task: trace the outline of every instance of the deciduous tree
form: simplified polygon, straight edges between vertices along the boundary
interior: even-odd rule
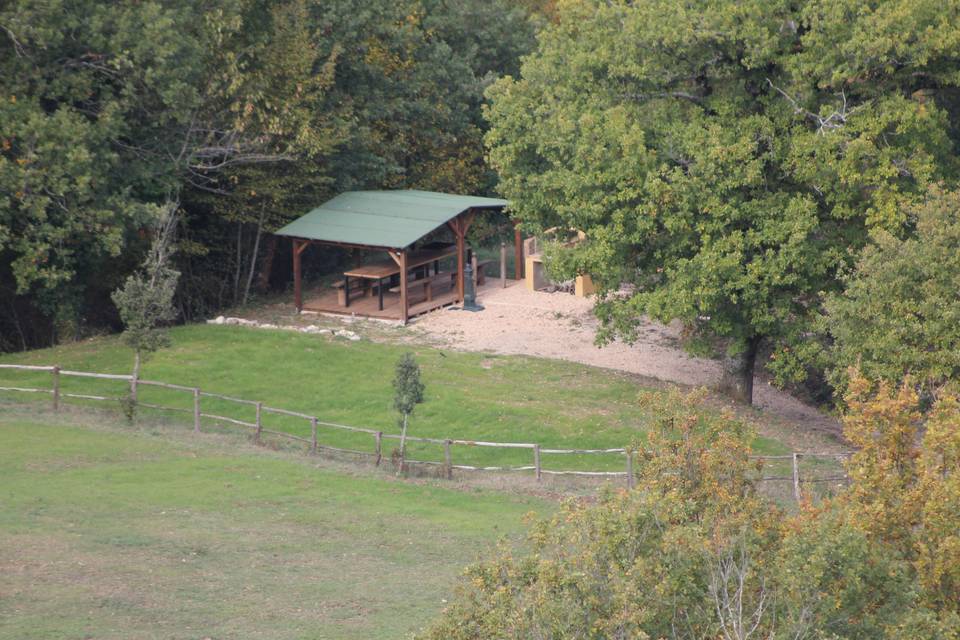
[[[403,471],[404,466],[406,438],[409,419],[417,404],[423,403],[425,386],[421,380],[420,369],[411,353],[405,353],[397,363],[395,375],[393,382],[394,392],[394,407],[400,415],[401,436],[399,450],[398,474]]]
[[[638,444],[637,482],[634,491],[607,490],[596,504],[569,501],[554,518],[534,523],[529,534],[530,549],[519,553],[507,545],[467,570],[455,601],[423,637],[461,640],[499,638],[622,638],[814,640],[824,638],[957,640],[960,627],[960,537],[960,403],[956,394],[943,394],[926,423],[922,440],[918,438],[917,394],[909,387],[874,386],[853,375],[844,432],[859,449],[849,462],[850,489],[818,505],[807,503],[791,514],[764,499],[757,493],[756,470],[749,458],[751,432],[728,417],[702,416],[694,408],[697,399],[672,397],[660,411],[663,418],[646,443]]]
[[[123,286],[111,295],[124,325],[123,339],[133,349],[134,355],[129,403],[129,411],[133,411],[135,406],[137,385],[143,358],[169,344],[169,337],[164,326],[176,318],[176,310],[172,302],[180,273],[170,267],[170,262],[177,223],[178,202],[170,202],[160,208],[155,225],[153,241],[141,270],[129,276]]]
[[[750,402],[756,359],[764,345],[776,352],[803,342],[825,292],[839,289],[838,272],[855,258],[870,229],[883,228],[895,234],[910,232],[906,211],[934,179],[956,175],[949,110],[954,108],[957,79],[952,53],[960,44],[957,2],[873,1],[742,1],[704,2],[567,0],[559,3],[559,21],[542,32],[537,51],[524,61],[519,78],[505,78],[490,88],[490,157],[501,176],[500,188],[527,229],[534,232],[557,226],[583,230],[587,241],[548,253],[553,269],[565,277],[588,272],[601,287],[596,309],[605,329],[600,338],[633,340],[641,318],[681,319],[702,345],[721,344],[728,360],[728,384],[734,396]]]
[[[925,396],[935,396],[944,385],[960,379],[960,192],[946,192],[933,187],[923,201],[904,210],[911,224],[916,226],[915,235],[903,238],[879,229],[859,258],[856,265],[843,280],[843,290],[827,299],[824,321],[825,331],[830,339],[825,362],[834,386],[843,392],[846,387],[848,370],[856,365],[865,377],[885,380],[896,386],[908,376]]]

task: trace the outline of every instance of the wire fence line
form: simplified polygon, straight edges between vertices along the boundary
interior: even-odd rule
[[[374,457],[377,465],[382,462],[384,440],[401,440],[401,435],[371,428],[359,427],[321,420],[314,415],[266,405],[262,402],[206,391],[201,388],[145,379],[134,379],[132,375],[99,373],[64,369],[56,365],[34,365],[0,364],[0,369],[30,372],[46,372],[51,374],[50,388],[7,386],[0,386],[0,391],[27,393],[51,394],[53,411],[59,411],[64,398],[99,401],[122,401],[125,397],[64,392],[61,388],[61,376],[126,382],[135,398],[141,386],[160,388],[189,394],[192,399],[192,408],[181,407],[137,401],[137,406],[158,410],[193,414],[193,431],[199,434],[203,418],[249,429],[256,444],[261,444],[264,435],[287,439],[307,446],[309,453],[315,455],[321,450]],[[451,438],[433,438],[407,435],[406,442],[439,445],[443,447],[443,461],[406,459],[406,463],[441,466],[446,477],[452,477],[452,470],[488,472],[532,472],[538,482],[545,476],[570,476],[574,477],[620,479],[632,488],[635,480],[633,471],[634,455],[627,447],[584,449],[546,448],[537,443],[500,442]],[[792,496],[798,502],[804,498],[804,484],[847,482],[846,472],[820,477],[801,477],[801,458],[840,461],[849,457],[850,452],[828,453],[794,452],[786,455],[755,455],[751,459],[784,466],[785,475],[762,476],[757,481],[790,483]],[[458,464],[453,462],[452,447],[474,447],[531,451],[531,464],[491,466]],[[622,455],[624,459],[622,471],[544,469],[541,461],[543,455],[595,455]],[[370,436],[373,440],[371,449],[353,449],[334,446],[320,442],[319,427],[323,427]],[[250,421],[203,411],[202,398],[209,398],[255,408],[255,420]],[[310,427],[310,438],[305,438],[286,431],[264,428],[266,414],[290,417],[308,422]]]

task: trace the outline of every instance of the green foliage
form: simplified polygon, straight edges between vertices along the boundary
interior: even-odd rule
[[[749,458],[748,432],[729,420],[702,421],[678,400],[676,413],[663,421],[670,427],[640,448],[636,490],[606,492],[596,505],[571,502],[554,518],[536,523],[530,531],[531,552],[520,555],[507,550],[468,569],[455,601],[423,637],[453,639],[534,637],[735,639],[918,638],[956,639],[960,612],[960,537],[960,396],[943,397],[935,408],[922,441],[917,439],[917,395],[907,386],[896,392],[883,385],[874,393],[861,377],[853,377],[844,433],[859,449],[849,462],[851,485],[847,491],[818,507],[807,504],[791,516],[758,497]]]
[[[425,637],[452,638],[582,637],[587,638],[717,638],[734,620],[719,621],[714,610],[721,601],[743,610],[748,618],[758,611],[763,623],[768,625],[762,574],[753,566],[768,556],[777,522],[776,511],[756,498],[749,480],[748,430],[725,419],[704,421],[690,410],[697,398],[674,397],[675,413],[664,417],[659,432],[640,449],[636,491],[607,490],[596,505],[570,501],[554,518],[534,524],[530,534],[532,553],[518,557],[508,552],[469,568],[458,598]],[[742,569],[746,587],[739,589],[731,580],[736,569]]]
[[[901,238],[879,230],[861,255],[855,268],[844,280],[844,291],[828,298],[824,323],[832,342],[826,355],[833,384],[842,391],[847,385],[847,369],[857,365],[865,376],[899,385],[908,375],[922,393],[935,395],[944,384],[960,378],[960,192],[943,192],[935,187],[923,202],[904,211],[916,228],[916,236]]]
[[[209,5],[178,1],[125,4],[65,0],[40,4],[24,1],[5,3],[0,12],[3,39],[0,72],[5,80],[0,110],[0,280],[33,299],[43,314],[92,315],[98,324],[116,319],[99,311],[108,296],[139,263],[144,249],[139,232],[150,223],[153,208],[186,187],[210,188],[213,176],[233,165],[268,160],[287,153],[294,138],[305,148],[313,138],[296,116],[303,111],[289,90],[293,84],[277,56],[268,55],[282,44],[263,45],[273,34],[256,1],[222,0]],[[283,100],[262,96],[265,89],[288,90]],[[324,73],[310,68],[301,70],[322,81]],[[299,78],[308,94],[315,82]],[[256,62],[271,64],[269,72]]]
[[[269,233],[339,191],[357,188],[423,188],[476,193],[489,192],[495,179],[484,161],[480,107],[485,87],[502,73],[516,69],[518,56],[531,47],[536,22],[507,0],[474,0],[452,3],[430,0],[335,0],[331,2],[240,0],[145,2],[134,3],[13,0],[0,7],[0,243],[0,333],[29,324],[16,314],[24,306],[29,317],[50,322],[57,316],[64,326],[116,325],[106,299],[138,265],[146,248],[141,231],[150,221],[151,209],[178,192],[184,212],[177,266],[184,274],[178,293],[178,306],[189,319],[236,302],[253,273],[270,274],[276,246]],[[20,328],[21,342],[37,340]]]
[[[0,7],[0,76],[4,77],[0,115],[0,279],[20,294],[30,294],[45,314],[73,315],[88,299],[104,300],[139,260],[141,246],[134,231],[151,220],[151,203],[161,203],[172,182],[169,154],[176,155],[182,141],[169,135],[186,124],[199,103],[196,89],[208,81],[200,59],[206,47],[207,21],[189,2],[125,4],[62,1],[39,3],[17,0]],[[126,250],[134,254],[132,260],[119,259]],[[121,267],[118,274],[107,265]]]
[[[394,400],[394,408],[404,417],[411,415],[417,404],[423,402],[425,386],[421,380],[420,369],[412,353],[405,353],[397,363],[393,385],[395,391]]]
[[[680,318],[695,336],[724,339],[728,354],[751,357],[761,339],[778,349],[802,344],[825,292],[838,290],[837,273],[851,262],[873,228],[900,234],[910,229],[905,207],[921,198],[931,181],[957,175],[949,110],[954,108],[958,75],[950,52],[959,36],[950,25],[959,13],[955,2],[801,2],[735,1],[686,3],[571,0],[559,3],[559,21],[542,31],[537,51],[523,61],[520,79],[504,78],[489,89],[490,158],[501,176],[500,191],[511,200],[513,212],[532,233],[556,226],[583,230],[587,241],[555,253],[556,268],[568,276],[588,272],[601,289],[596,311],[606,330],[600,337],[635,339],[638,322],[646,315],[663,321]]]
[[[779,638],[859,638],[865,640],[897,636],[888,632],[889,625],[903,620],[904,612],[909,612],[913,603],[913,579],[908,566],[899,559],[894,549],[871,540],[843,509],[832,504],[822,509],[789,521],[783,533],[782,547],[770,572],[776,579],[782,594],[780,601],[781,614]]]
[[[163,267],[150,274],[138,273],[129,276],[124,286],[116,291],[113,297],[125,327],[123,337],[129,346],[142,353],[151,353],[162,347],[169,345],[169,337],[161,324],[171,322],[175,317],[176,311],[172,304],[178,272]]]
[[[173,302],[179,273],[169,266],[172,238],[176,223],[177,203],[170,203],[161,212],[152,246],[142,270],[128,277],[123,287],[114,292],[112,297],[124,325],[123,339],[135,352],[134,376],[138,375],[141,355],[152,353],[169,344],[169,337],[163,325],[172,322],[177,315]]]

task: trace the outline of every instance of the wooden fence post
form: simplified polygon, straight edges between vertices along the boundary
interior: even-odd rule
[[[201,409],[200,404],[200,388],[193,388],[194,412],[194,432],[199,434],[200,430]]]
[[[795,452],[792,455],[793,476],[794,492],[795,498],[799,504],[801,501],[800,474],[799,469],[799,454]]]
[[[626,462],[627,484],[628,489],[633,489],[635,485],[635,480],[633,470],[633,460],[631,451],[627,450],[626,453]]]
[[[500,251],[500,274],[501,288],[506,288],[506,244],[503,242],[501,242]]]
[[[254,436],[254,442],[259,445],[261,441],[262,423],[262,402],[257,401],[256,406],[256,428]]]
[[[55,412],[59,412],[60,398],[60,372],[61,368],[55,364],[52,369],[52,385],[53,409]]]
[[[382,432],[377,431],[375,435],[375,439],[376,447],[375,451],[376,459],[375,466],[379,466],[381,462],[382,458]]]
[[[451,447],[451,440],[448,439],[444,441],[444,456],[446,472],[447,480],[452,479],[452,470]]]
[[[534,462],[536,479],[538,482],[541,481],[542,474],[541,473],[541,458],[540,445],[536,443],[533,448],[534,456]]]
[[[311,449],[310,451],[312,455],[316,455],[318,450],[317,419],[316,417],[311,417]]]

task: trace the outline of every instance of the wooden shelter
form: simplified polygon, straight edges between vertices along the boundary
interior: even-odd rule
[[[293,245],[294,297],[297,310],[344,313],[394,319],[406,323],[409,317],[449,304],[463,300],[466,257],[465,236],[476,214],[485,210],[503,211],[508,201],[499,199],[413,190],[359,191],[342,193],[277,231],[277,235],[291,237]],[[313,244],[320,244],[385,252],[390,259],[345,271],[343,281],[315,299],[303,302],[301,256]],[[428,235],[446,226],[453,232],[455,244],[434,243],[414,250],[414,245]],[[443,274],[439,272],[440,260],[451,256],[456,257],[456,270]],[[351,300],[354,290],[363,291],[360,299]],[[523,259],[518,253],[515,262],[518,272]],[[515,251],[522,251],[516,232]],[[422,300],[411,300],[411,296],[419,296]]]

